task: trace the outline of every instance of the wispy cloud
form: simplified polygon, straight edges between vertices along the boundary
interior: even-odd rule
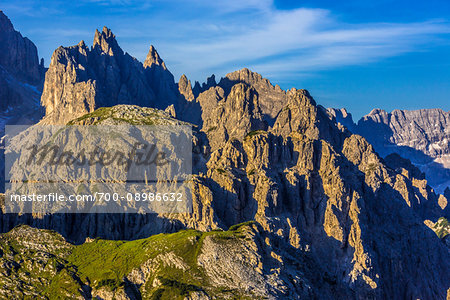
[[[280,77],[343,66],[373,62],[381,59],[427,48],[442,35],[450,33],[450,24],[441,20],[416,23],[381,23],[349,24],[337,21],[330,11],[319,9],[297,9],[285,11],[278,10],[272,5],[265,5],[258,11],[259,17],[256,21],[248,22],[244,13],[240,19],[233,18],[228,26],[222,19],[211,29],[206,26],[199,30],[188,23],[178,27],[176,32],[186,34],[187,38],[170,42],[165,39],[164,44],[166,59],[178,69],[191,71],[194,77],[206,72],[228,72],[240,66],[247,66],[273,77]]]
[[[145,1],[127,0],[83,0],[65,5],[58,1],[43,5],[38,1],[26,0],[27,5],[9,5],[9,9],[23,10],[23,14],[57,12],[59,20],[65,16],[72,21],[60,25],[51,23],[53,19],[47,19],[40,28],[29,29],[30,37],[37,36],[36,41],[45,41],[47,48],[53,39],[56,48],[63,41],[74,39],[70,44],[76,44],[81,39],[91,41],[94,29],[106,25],[112,28],[124,50],[140,59],[144,60],[150,44],[155,45],[171,70],[178,76],[185,72],[192,79],[202,80],[212,72],[221,75],[245,66],[278,80],[294,75],[302,75],[326,69],[376,62],[385,58],[417,51],[424,51],[438,43],[450,33],[450,25],[447,20],[425,20],[413,23],[345,23],[329,10],[324,9],[302,8],[286,10],[277,9],[272,0],[237,0],[217,1],[195,0],[191,1],[177,0],[170,1],[162,0]]]

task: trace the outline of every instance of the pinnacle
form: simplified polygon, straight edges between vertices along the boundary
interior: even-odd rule
[[[153,45],[151,45],[145,61],[144,63],[144,67],[150,67],[155,64],[155,65],[162,66],[164,70],[166,67],[164,62],[161,58],[156,49]]]

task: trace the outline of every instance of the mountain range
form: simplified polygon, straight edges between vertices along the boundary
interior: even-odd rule
[[[6,298],[40,298],[71,297],[83,299],[299,299],[374,299],[385,298],[444,299],[450,295],[450,255],[448,190],[439,196],[428,182],[440,187],[443,183],[432,180],[422,165],[429,164],[448,155],[449,114],[436,109],[414,112],[395,111],[390,114],[376,109],[355,125],[345,110],[327,109],[317,104],[307,90],[293,88],[286,91],[246,68],[226,75],[218,81],[212,75],[202,86],[197,82],[193,85],[184,74],[177,83],[155,48],[151,46],[145,62],[140,62],[122,50],[110,28],[95,32],[93,44],[89,48],[83,40],[74,46],[57,48],[53,54],[48,70],[38,63],[34,45],[15,31],[6,16],[0,12],[0,42],[16,39],[18,43],[9,42],[0,61],[2,70],[17,82],[10,90],[35,89],[44,111],[22,104],[37,98],[14,98],[14,93],[1,94],[8,108],[3,114],[23,111],[33,116],[39,125],[149,124],[187,122],[193,126],[193,213],[176,214],[2,214],[0,218],[0,283],[0,296]],[[14,60],[26,61],[26,69],[8,68],[8,63]],[[18,124],[22,121],[8,116],[8,122]]]

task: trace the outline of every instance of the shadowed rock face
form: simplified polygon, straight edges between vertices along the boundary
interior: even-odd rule
[[[43,115],[43,111],[39,105],[45,69],[43,65],[43,61],[39,64],[36,46],[27,38],[22,36],[19,32],[15,30],[11,22],[5,14],[0,10],[0,182],[4,182],[3,140],[5,125],[13,125],[17,124],[26,125],[30,125],[36,123]],[[1,183],[0,192],[4,192],[4,187]]]
[[[36,46],[27,38],[22,36],[19,32],[15,30],[11,22],[4,13],[0,11],[0,103],[0,114],[8,108],[13,109],[25,104],[27,106],[33,103],[32,107],[36,107],[36,100],[40,95],[37,87],[43,78],[44,69],[43,64],[39,64]]]
[[[19,32],[15,30],[11,22],[5,14],[0,10],[0,64],[10,75],[23,82],[33,85],[38,85],[42,79],[43,66],[39,63],[36,46],[27,38],[22,36]]]
[[[425,173],[429,183],[434,188],[441,194],[450,185],[450,112],[445,112],[440,109],[425,109],[413,111],[399,110],[395,110],[391,113],[378,109],[374,109],[370,113],[359,120],[357,125],[354,123],[350,114],[341,114],[342,110],[332,109],[328,109],[331,115],[340,123],[345,126],[353,132],[360,134],[366,138],[375,148],[378,153],[384,157],[392,153],[397,153],[408,159],[417,166]]]

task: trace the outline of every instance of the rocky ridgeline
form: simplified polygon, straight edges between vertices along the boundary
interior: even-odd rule
[[[89,239],[81,245],[74,245],[67,242],[58,233],[24,226],[17,227],[10,232],[0,237],[0,249],[2,253],[0,260],[0,297],[9,299],[24,298],[53,299],[57,298],[96,299],[213,299],[242,299],[308,298],[314,297],[314,290],[327,283],[316,273],[322,266],[316,266],[309,258],[310,254],[304,253],[300,258],[294,249],[274,245],[277,241],[268,236],[258,224],[249,222],[225,231],[200,232],[193,230],[182,231],[172,234],[157,235],[140,240],[126,242]],[[297,261],[295,265],[286,266],[284,261]]]
[[[47,76],[42,101],[47,113],[42,123],[99,124],[177,122],[188,121],[195,125],[193,144],[193,214],[140,215],[132,214],[110,215],[106,214],[2,215],[1,229],[8,232],[16,224],[28,224],[39,228],[54,229],[67,239],[83,245],[73,246],[56,234],[47,240],[68,247],[54,252],[54,246],[39,249],[16,242],[21,239],[35,245],[32,237],[49,232],[22,227],[2,236],[2,295],[32,296],[42,292],[50,298],[54,295],[127,299],[185,297],[189,299],[204,299],[233,297],[298,299],[303,298],[395,298],[445,299],[450,280],[449,248],[424,222],[438,223],[436,231],[447,228],[440,217],[448,217],[448,208],[427,184],[420,171],[406,161],[400,161],[394,158],[383,160],[366,139],[338,125],[326,110],[317,104],[306,90],[282,90],[257,74],[245,69],[229,74],[217,83],[212,76],[205,85],[191,84],[185,76],[173,86],[166,67],[153,48],[143,66],[120,49],[112,33],[107,28],[97,33],[91,50],[83,44],[55,50]],[[168,109],[166,112],[126,105],[96,109],[101,106],[130,103]],[[135,240],[128,242],[91,240],[96,237]],[[17,278],[21,288],[14,288],[9,278]],[[27,280],[27,274],[39,274],[38,279]],[[232,226],[245,221],[255,222],[239,227]],[[49,265],[49,273],[42,269],[41,265]],[[177,232],[170,235],[150,235]],[[169,100],[173,92],[177,98]]]

